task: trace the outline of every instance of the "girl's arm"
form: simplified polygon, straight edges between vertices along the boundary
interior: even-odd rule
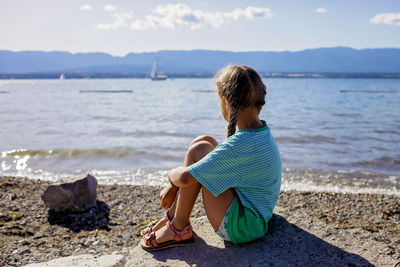
[[[172,185],[178,187],[186,187],[196,183],[198,183],[198,181],[192,176],[188,170],[188,168],[184,166],[181,166],[170,171],[168,175],[169,180]]]
[[[187,167],[182,166],[172,170],[169,172],[168,177],[170,184],[160,191],[161,206],[163,209],[167,209],[171,207],[176,198],[176,195],[179,189],[179,187],[184,187],[197,183],[197,180],[193,178],[193,177],[189,172]]]

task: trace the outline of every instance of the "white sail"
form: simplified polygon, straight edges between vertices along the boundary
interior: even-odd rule
[[[150,77],[153,79],[157,77],[157,62],[155,61],[154,60],[151,72]]]
[[[150,78],[153,80],[165,80],[168,78],[166,77],[168,76],[164,75],[158,73],[157,65],[157,61],[155,60],[153,63],[152,69],[150,74]]]

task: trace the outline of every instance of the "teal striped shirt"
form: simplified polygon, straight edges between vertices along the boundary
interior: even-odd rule
[[[231,187],[235,190],[241,202],[244,206],[261,215],[267,223],[271,217],[279,195],[281,183],[281,161],[279,151],[275,141],[265,121],[262,121],[264,126],[257,129],[248,129],[242,130],[231,136],[218,146],[201,160],[189,167],[189,171],[196,180],[206,188],[216,197]]]

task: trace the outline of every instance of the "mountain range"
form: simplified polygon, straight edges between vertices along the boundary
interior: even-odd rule
[[[213,73],[227,64],[243,64],[251,66],[261,73],[274,72],[331,73],[400,73],[400,48],[363,49],[359,50],[347,47],[334,47],[332,48],[318,48],[292,52],[288,51],[278,52],[239,52],[204,50],[193,50],[189,51],[179,50],[164,50],[156,52],[130,53],[125,56],[121,57],[99,52],[83,53],[28,51],[15,52],[6,50],[0,50],[0,74],[52,73],[138,73],[145,74],[150,72],[153,62],[157,60],[159,71],[168,74],[178,73],[182,74]]]

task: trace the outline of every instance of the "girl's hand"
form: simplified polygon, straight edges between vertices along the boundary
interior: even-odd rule
[[[176,194],[177,194],[179,188],[170,184],[160,191],[161,207],[162,208],[166,210],[167,209],[171,207],[176,198]]]

